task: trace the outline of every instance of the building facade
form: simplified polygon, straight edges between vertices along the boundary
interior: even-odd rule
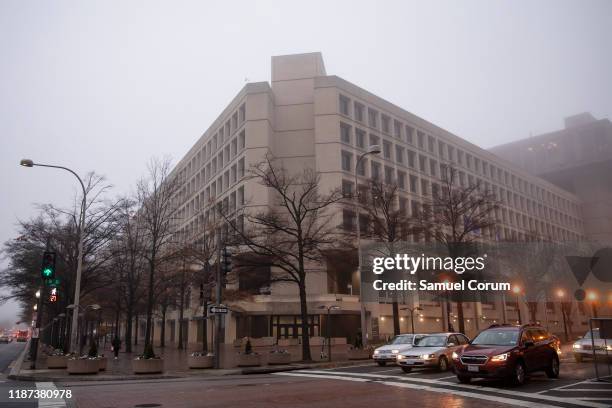
[[[274,197],[258,183],[244,178],[248,166],[262,161],[269,152],[290,172],[312,167],[321,175],[321,189],[341,188],[345,191],[355,192],[354,175],[356,170],[360,186],[371,178],[397,184],[400,193],[397,205],[409,214],[417,212],[426,199],[436,192],[444,166],[451,165],[458,169],[459,182],[465,186],[477,182],[493,193],[502,204],[496,214],[499,224],[494,228],[482,232],[484,241],[522,241],[541,239],[561,242],[580,241],[585,238],[584,204],[583,197],[471,143],[339,77],[327,75],[321,53],[312,53],[272,57],[272,82],[248,83],[238,94],[177,165],[174,172],[185,184],[177,200],[180,205],[177,227],[186,239],[197,239],[210,224],[216,202],[232,210],[242,207],[266,208]],[[297,338],[301,334],[298,291],[296,287],[280,283],[251,287],[238,279],[227,287],[250,293],[248,298],[229,302],[231,310],[225,318],[224,343],[243,337]],[[313,336],[328,335],[325,306],[339,306],[331,315],[331,337],[353,338],[360,325],[359,281],[355,263],[349,262],[335,263],[331,260],[308,273],[307,287],[310,331]],[[504,308],[499,302],[465,304],[466,333],[470,337],[489,324],[518,319],[519,307],[524,317],[528,315],[524,302],[507,302]],[[434,299],[413,297],[404,301],[406,308],[418,305],[423,309],[414,316],[416,332],[430,332],[446,330],[441,304]],[[384,302],[367,304],[367,332],[371,340],[386,338],[393,333],[390,304]],[[202,307],[196,294],[187,301],[183,329],[189,344],[202,342]],[[550,302],[537,314],[556,333],[563,332],[560,305]],[[338,204],[334,211],[339,228],[354,228],[358,218],[350,205]],[[178,311],[171,311],[166,320],[166,343],[178,342]],[[583,305],[574,309],[574,331],[584,329],[589,310]],[[371,145],[381,145],[381,154],[368,158],[355,170],[356,158]],[[410,313],[401,311],[400,330],[407,333],[411,329]],[[449,318],[456,321],[454,305]],[[154,333],[160,333],[158,320]]]

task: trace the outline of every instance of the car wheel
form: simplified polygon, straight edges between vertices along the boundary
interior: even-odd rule
[[[517,364],[515,365],[511,380],[514,385],[522,385],[525,383],[526,377],[526,370],[524,364],[521,362],[517,362]]]
[[[471,381],[471,377],[467,376],[458,375],[457,378],[460,383],[465,384],[469,384]]]
[[[577,363],[581,363],[583,360],[583,359],[582,355],[578,354],[574,354],[574,358]]]
[[[560,369],[559,365],[559,361],[557,356],[553,356],[551,360],[550,365],[545,371],[548,378],[558,378]]]
[[[382,367],[386,366],[386,362],[382,361],[378,361],[377,364]]]
[[[401,367],[404,373],[409,373],[413,370],[412,369],[411,367]]]
[[[445,356],[441,356],[438,363],[438,370],[444,372],[448,370],[448,361],[446,357]]]

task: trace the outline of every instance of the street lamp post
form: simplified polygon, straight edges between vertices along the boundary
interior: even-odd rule
[[[515,292],[516,298],[517,310],[518,316],[518,320],[519,324],[522,324],[521,312],[520,307],[519,296],[521,292],[521,288],[520,287],[515,285],[513,289],[514,294]]]
[[[569,338],[566,319],[566,311],[564,306],[563,299],[565,296],[565,292],[563,289],[559,289],[556,293],[557,296],[560,300],[561,309],[563,322],[564,331],[565,339],[566,342],[569,342]]]
[[[33,167],[35,166],[61,169],[69,172],[75,176],[81,185],[83,196],[81,204],[81,212],[79,221],[78,232],[79,239],[78,242],[78,246],[77,267],[75,284],[74,305],[77,310],[79,306],[81,278],[82,270],[84,231],[85,218],[86,198],[87,191],[83,182],[76,172],[66,167],[53,165],[35,163],[30,159],[22,159],[19,165],[26,167]],[[71,351],[75,351],[78,350],[78,337],[77,333],[78,319],[78,313],[73,313],[72,323],[71,327],[70,346]]]
[[[326,329],[327,333],[328,353],[328,362],[331,362],[331,329],[330,314],[331,310],[336,310],[340,309],[340,307],[336,305],[331,305],[333,306],[320,306],[319,308],[328,310],[327,311],[327,320]]]
[[[411,324],[412,334],[416,333],[415,332],[414,323],[414,311],[421,311],[423,310],[420,306],[416,306],[412,308],[408,307],[404,307],[400,309],[403,310],[407,310],[410,312],[411,320]]]
[[[363,346],[367,346],[369,337],[367,332],[366,317],[366,312],[363,293],[363,289],[361,273],[361,250],[360,241],[361,237],[358,198],[358,171],[360,162],[368,155],[373,155],[378,154],[382,151],[379,145],[371,145],[366,152],[360,155],[355,164],[354,176],[355,182],[354,207],[356,219],[356,233],[358,256],[358,271],[360,283],[360,320]]]

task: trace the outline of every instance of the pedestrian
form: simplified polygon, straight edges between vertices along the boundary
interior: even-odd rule
[[[112,342],[112,349],[114,353],[114,359],[117,360],[118,358],[119,351],[121,347],[121,341],[118,336],[115,336],[115,337]]]

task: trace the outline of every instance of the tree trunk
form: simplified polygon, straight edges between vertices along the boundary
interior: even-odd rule
[[[152,345],[151,339],[152,325],[152,318],[154,295],[154,282],[155,266],[156,254],[153,250],[151,256],[149,275],[148,290],[148,295],[146,317],[145,344],[145,349],[147,345]]]
[[[138,331],[139,321],[139,317],[138,312],[135,317],[134,328],[134,345],[138,345]]]
[[[118,309],[117,308],[115,319],[114,328],[113,332],[115,337],[119,337],[120,336],[119,329],[119,320],[120,314]]]
[[[299,288],[300,302],[301,319],[302,333],[302,361],[311,361],[312,359],[310,349],[309,334],[309,324],[307,306],[307,302],[305,284],[305,277],[303,274],[300,278]],[[331,336],[327,335],[330,337],[331,341]]]
[[[126,313],[126,324],[125,337],[126,353],[131,353],[132,351],[132,342],[133,318],[133,314],[132,307],[128,306]]]
[[[202,340],[202,352],[205,354],[209,353],[208,352],[208,332],[207,328],[208,324],[207,323],[208,321],[207,316],[208,318],[207,309],[207,300],[203,300],[203,319]]]
[[[393,324],[394,331],[394,335],[396,336],[400,334],[400,324],[399,309],[397,300],[394,300],[392,304]]]
[[[167,305],[162,306],[162,318],[160,334],[160,347],[163,348],[165,347],[165,331],[166,319]]]
[[[183,349],[183,327],[184,309],[185,291],[184,278],[184,274],[181,283],[180,295],[179,310],[179,328],[178,345],[178,349],[181,350]]]
[[[457,301],[457,309],[459,328],[458,332],[465,334],[464,312],[463,309],[463,302],[461,301]]]

